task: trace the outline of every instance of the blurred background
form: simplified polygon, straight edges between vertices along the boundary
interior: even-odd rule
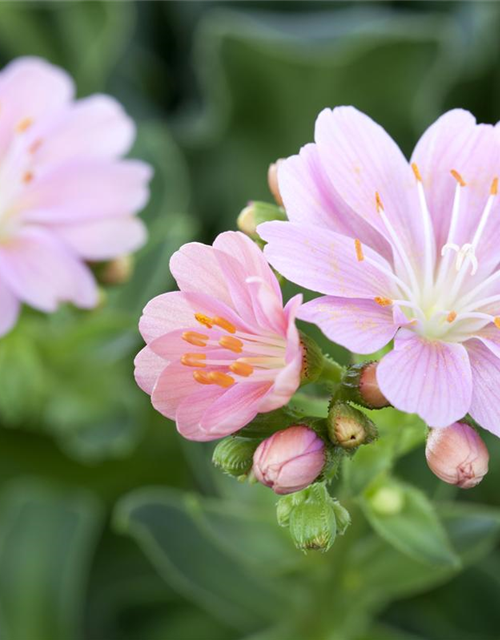
[[[8,640],[498,640],[500,585],[500,442],[488,439],[493,468],[480,487],[463,495],[437,482],[425,466],[421,431],[389,411],[384,419],[385,441],[353,461],[339,490],[351,511],[354,524],[327,555],[301,555],[275,523],[274,496],[268,489],[243,486],[211,469],[210,447],[181,440],[172,424],[152,410],[147,396],[134,386],[132,360],[141,345],[136,322],[150,297],[174,287],[167,268],[170,255],[183,243],[194,239],[210,242],[220,230],[235,228],[235,217],[250,199],[270,200],[265,177],[269,163],[312,140],[315,116],[324,107],[351,103],[378,120],[409,153],[421,132],[443,111],[456,106],[472,110],[481,122],[500,120],[500,5],[495,2],[214,2],[210,1],[58,2],[0,2],[0,64],[25,54],[42,56],[68,70],[75,77],[80,96],[105,91],[120,99],[139,126],[133,155],[155,165],[151,201],[143,215],[151,233],[148,245],[138,254],[134,275],[126,285],[107,289],[102,308],[86,314],[67,307],[51,317],[25,312],[16,330],[0,342],[0,639]],[[382,471],[416,487],[405,517],[391,523],[376,521],[363,504],[363,493],[374,475]],[[422,530],[419,546],[407,544],[415,527]],[[440,517],[439,530],[430,509]]]

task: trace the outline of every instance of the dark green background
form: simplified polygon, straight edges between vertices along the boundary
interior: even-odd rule
[[[15,331],[0,342],[0,636],[5,640],[495,640],[500,637],[499,482],[500,443],[489,437],[492,470],[480,487],[464,495],[437,483],[425,465],[421,437],[389,452],[381,446],[354,466],[345,494],[353,515],[354,525],[327,556],[301,555],[274,522],[274,495],[262,488],[247,488],[211,470],[210,447],[182,441],[171,424],[156,414],[132,379],[132,358],[141,345],[136,322],[147,299],[172,287],[167,261],[179,244],[196,238],[210,242],[218,231],[235,227],[235,217],[249,199],[267,199],[266,166],[277,157],[289,155],[312,139],[315,116],[324,107],[352,103],[382,123],[408,153],[424,128],[446,109],[459,106],[471,109],[482,122],[500,120],[500,5],[495,2],[44,2],[0,2],[0,63],[25,54],[40,55],[66,68],[76,79],[80,96],[105,91],[120,99],[139,125],[134,155],[155,165],[151,202],[144,213],[151,239],[139,254],[134,278],[122,287],[109,291],[103,308],[86,314],[68,308],[49,318],[27,311]],[[427,527],[427,508],[409,488],[409,525],[419,531],[420,551],[406,547],[406,523],[376,522],[381,539],[366,524],[374,519],[359,493],[365,489],[364,473],[378,472],[381,459],[383,468],[423,489],[441,516],[464,565],[460,570]],[[405,421],[395,414],[385,422],[396,444]]]

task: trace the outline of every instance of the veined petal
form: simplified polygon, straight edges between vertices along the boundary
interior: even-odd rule
[[[139,324],[139,328],[144,340],[148,343],[157,338],[176,329],[184,327],[188,327],[193,324],[194,316],[192,307],[189,301],[182,292],[169,292],[155,297],[144,308]]]
[[[403,328],[395,339],[394,350],[383,358],[377,368],[377,380],[383,394],[397,409],[410,413],[416,413],[432,427],[444,427],[464,417],[470,409],[472,393],[472,383],[471,368],[466,349],[460,344],[428,340]]]
[[[383,307],[370,300],[324,296],[311,301],[303,305],[299,311],[298,317],[302,320],[316,324],[329,339],[356,353],[363,354],[373,353],[388,344],[392,339],[401,325],[394,322],[392,307],[388,306]]]
[[[16,322],[19,314],[20,308],[19,299],[2,279],[0,279],[0,337],[8,333],[12,329]]]
[[[135,379],[139,387],[148,394],[151,395],[157,380],[162,372],[167,367],[168,362],[158,355],[147,345],[136,355],[134,362],[135,367],[134,374]]]
[[[153,389],[151,396],[151,400],[155,409],[165,416],[171,419],[175,419],[177,409],[183,400],[200,390],[200,385],[193,379],[193,370],[177,361],[169,364],[160,374]]]
[[[258,412],[265,413],[280,408],[287,404],[298,389],[300,385],[301,373],[303,361],[302,351],[298,350],[295,354],[288,362],[286,366],[278,374],[273,385],[269,391],[262,399],[259,405]]]
[[[264,252],[271,265],[288,279],[304,287],[320,293],[353,298],[391,297],[394,286],[391,280],[365,260],[360,261],[357,256],[354,240],[326,229],[311,226],[299,225],[287,222],[269,222],[259,225],[258,233],[267,243]],[[363,251],[366,257],[376,262],[392,273],[391,267],[375,252],[368,247],[364,247]]]
[[[190,396],[182,401],[178,407],[176,413],[176,424],[178,432],[184,437],[190,440],[204,442],[213,440],[221,437],[216,434],[212,434],[203,430],[200,425],[203,416],[225,391],[215,385],[202,387]]]
[[[498,382],[500,375],[500,358],[478,340],[471,340],[466,343],[467,352],[469,356],[472,372],[473,388],[471,405],[469,411],[470,415],[482,426],[500,438],[500,386]]]

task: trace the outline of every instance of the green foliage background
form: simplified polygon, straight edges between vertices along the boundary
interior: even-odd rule
[[[0,63],[21,55],[39,55],[65,67],[76,79],[80,95],[105,91],[120,99],[139,125],[134,155],[155,165],[151,202],[144,213],[151,239],[138,256],[134,278],[124,286],[108,291],[104,307],[89,314],[66,308],[50,318],[26,311],[19,326],[0,345],[0,639],[14,640],[498,640],[500,624],[500,498],[500,443],[489,437],[492,470],[479,488],[464,495],[437,482],[427,469],[423,457],[423,425],[389,410],[377,417],[384,437],[349,463],[337,492],[351,511],[354,524],[327,555],[301,555],[275,523],[274,496],[264,488],[250,488],[223,477],[210,466],[210,447],[182,441],[171,424],[156,414],[132,379],[132,358],[141,345],[136,322],[147,299],[172,287],[167,260],[180,244],[195,238],[210,242],[218,231],[234,227],[236,215],[249,199],[267,199],[266,170],[276,157],[290,155],[312,138],[315,115],[324,107],[352,103],[386,126],[408,153],[422,130],[445,109],[462,105],[484,122],[500,120],[500,5],[495,2],[122,2],[24,2],[0,2]],[[401,514],[381,514],[373,507],[373,494],[387,486],[405,495]]]

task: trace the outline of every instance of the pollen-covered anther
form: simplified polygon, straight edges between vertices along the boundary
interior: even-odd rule
[[[195,346],[205,347],[208,340],[209,340],[209,336],[197,332],[191,331],[182,333],[182,339],[187,342]]]
[[[241,353],[243,349],[243,345],[244,343],[240,340],[231,336],[224,336],[220,338],[219,343],[220,346],[226,349],[228,349],[236,353]]]
[[[389,298],[378,296],[374,298],[374,301],[379,305],[383,307],[389,306],[393,304],[393,301]]]
[[[356,259],[360,262],[364,260],[364,256],[361,242],[359,239],[355,239],[354,244],[355,242]]]
[[[222,372],[218,371],[213,371],[208,374],[208,378],[212,381],[212,383],[216,384],[221,387],[226,388],[232,386],[235,382],[234,378]]]
[[[195,381],[201,384],[207,385],[214,384],[213,380],[212,380],[207,372],[199,370],[197,370],[193,372],[193,377]]]
[[[490,193],[492,196],[496,196],[498,193],[498,184],[499,180],[498,177],[495,177],[492,182],[491,188],[490,189]]]
[[[453,177],[461,187],[465,187],[466,183],[463,178],[459,172],[453,169],[450,172]]]
[[[213,323],[212,319],[205,315],[201,313],[195,313],[195,318],[197,322],[210,329],[213,327]]]
[[[422,182],[422,178],[420,172],[416,163],[412,163],[411,166],[412,169],[416,179],[418,182]]]
[[[384,209],[380,196],[378,192],[376,192],[375,195],[375,197],[377,212],[383,211]]]
[[[215,317],[211,319],[211,320],[213,324],[225,330],[230,333],[235,333],[236,331],[236,327],[231,323],[229,321],[222,317]]]
[[[446,318],[446,319],[448,323],[452,323],[456,318],[457,316],[457,312],[453,310],[449,312]]]
[[[498,316],[496,317],[495,317],[493,321],[494,321],[495,326],[499,329],[500,329],[500,317]]]
[[[32,118],[27,117],[18,122],[16,126],[16,130],[18,133],[22,133],[26,131],[33,123],[33,122]]]
[[[185,353],[181,358],[181,364],[192,367],[200,367],[204,368],[206,366],[203,362],[206,358],[206,354],[196,353]]]
[[[253,373],[254,369],[252,366],[243,362],[236,361],[230,365],[229,368],[233,373],[240,376],[247,377]]]

